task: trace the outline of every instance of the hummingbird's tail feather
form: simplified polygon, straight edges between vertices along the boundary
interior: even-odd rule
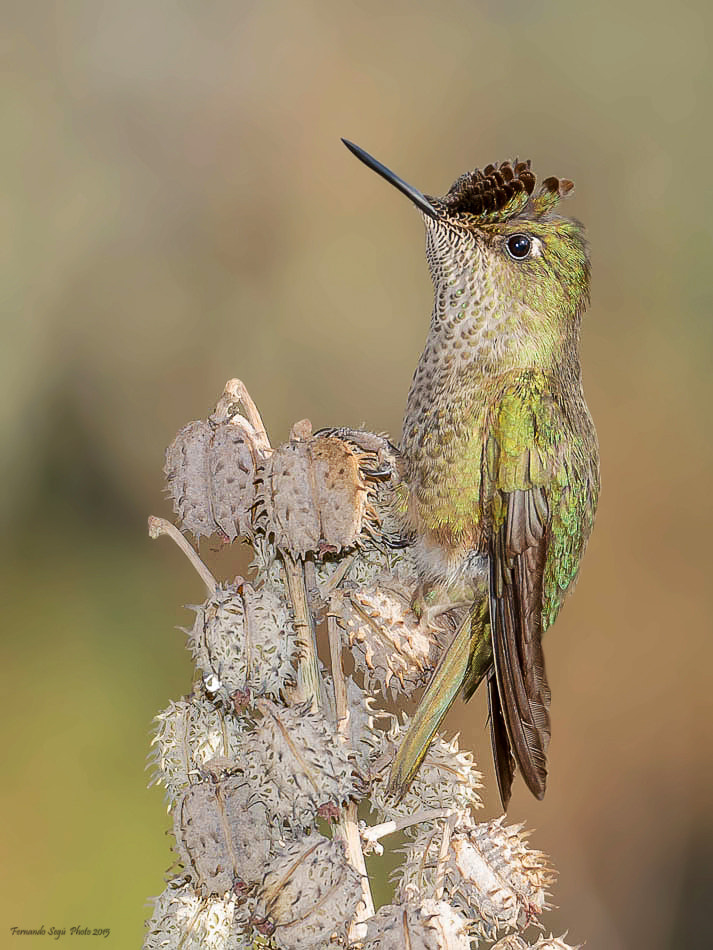
[[[481,621],[483,613],[487,614],[487,599],[475,604],[463,620],[452,641],[443,654],[414,715],[392,764],[388,784],[388,791],[399,800],[403,797],[427,752],[432,740],[465,680],[471,694],[493,663],[489,639]]]
[[[513,756],[499,695],[494,670],[488,677],[488,696],[491,743],[499,792],[504,811],[508,810],[515,770],[515,760]]]

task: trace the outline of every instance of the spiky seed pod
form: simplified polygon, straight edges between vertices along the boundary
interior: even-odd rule
[[[189,645],[198,668],[206,675],[215,675],[221,683],[217,690],[224,700],[236,693],[251,696],[277,696],[285,686],[293,684],[295,672],[291,662],[298,646],[292,615],[283,599],[274,591],[264,586],[256,592],[249,583],[236,579],[235,583],[219,585],[205,603],[196,609],[196,620],[189,634]]]
[[[573,947],[565,942],[564,935],[556,939],[552,936],[539,938],[536,943],[532,944],[527,943],[523,938],[518,935],[508,935],[494,944],[491,950],[580,950],[581,946]]]
[[[410,815],[421,809],[434,809],[448,807],[460,810],[483,807],[478,791],[482,786],[482,776],[476,767],[470,751],[460,751],[457,737],[447,741],[438,734],[431,744],[421,765],[407,792],[399,802],[387,793],[385,783],[374,783],[371,794],[372,806],[383,821]],[[408,717],[402,713],[402,723],[395,722],[389,731],[380,733],[374,754],[375,758],[387,757],[393,758],[409,725]]]
[[[156,783],[164,785],[171,805],[193,783],[199,779],[200,774],[208,762],[217,758],[233,759],[239,754],[240,740],[244,730],[241,720],[233,715],[227,715],[212,703],[197,694],[171,704],[155,718],[156,728],[152,742],[153,750],[150,760],[155,769],[152,784]]]
[[[555,938],[551,935],[548,937],[542,937],[532,946],[532,950],[581,950],[582,945],[573,946],[565,942],[566,933],[560,937]]]
[[[417,904],[399,904],[382,906],[376,914],[367,921],[367,934],[362,946],[363,950],[402,950],[406,948],[413,950],[470,950],[471,942],[469,938],[467,921],[446,902],[427,899]]]
[[[273,820],[294,828],[307,827],[314,823],[320,808],[331,805],[340,806],[349,799],[359,797],[363,785],[356,775],[344,747],[335,740],[333,731],[321,713],[313,711],[309,702],[288,707],[279,706],[266,700],[258,700],[256,704],[263,716],[251,737],[249,749],[238,764]]]
[[[174,832],[177,854],[198,891],[204,895],[221,896],[231,890],[235,884],[251,886],[261,879],[271,846],[272,840],[265,807],[260,801],[254,800],[252,790],[239,775],[226,775],[219,778],[213,777],[191,787],[183,795],[174,809]]]
[[[143,950],[251,950],[252,942],[249,938],[243,937],[234,925],[236,904],[236,898],[222,899],[200,897],[191,885],[175,880],[169,884],[162,894],[153,900],[155,910],[146,925],[147,930],[143,941]]]
[[[214,520],[231,542],[237,537],[249,536],[252,532],[252,509],[255,499],[255,476],[264,456],[251,441],[249,432],[241,426],[239,416],[228,422],[217,424],[214,429],[209,456],[211,503]]]
[[[416,585],[388,575],[380,575],[371,582],[358,588],[346,588],[333,591],[330,607],[344,631],[346,640],[352,651],[356,668],[364,674],[366,688],[370,691],[377,689],[384,694],[411,693],[425,682],[436,663],[447,636],[454,632],[446,620],[439,624],[420,622],[410,607]]]
[[[251,510],[255,500],[255,478],[257,470],[267,453],[249,423],[237,413],[216,412],[207,420],[196,420],[183,427],[167,450],[164,471],[175,511],[184,527],[197,537],[214,535],[219,530],[232,541],[237,537],[251,535]]]
[[[498,932],[522,928],[538,916],[546,907],[547,888],[551,885],[554,875],[543,853],[526,848],[522,826],[505,826],[503,818],[478,824],[465,816],[456,827],[451,837],[444,867],[445,897],[470,918],[475,918],[475,927],[481,936],[494,940]],[[402,867],[398,892],[402,900],[423,892],[428,893],[435,885],[435,876],[442,836],[437,829],[425,828],[406,850],[406,858]]]
[[[207,420],[197,420],[188,423],[182,428],[166,451],[164,470],[168,491],[172,498],[174,510],[183,526],[197,538],[213,534],[218,529],[211,512],[208,455],[213,430]]]
[[[255,587],[266,586],[271,589],[278,589],[283,582],[283,573],[282,562],[274,545],[264,535],[255,535],[251,541],[253,553],[253,558],[249,566],[249,572],[251,576],[255,576]]]
[[[329,437],[311,437],[306,425],[301,429],[293,428],[291,441],[280,445],[265,462],[261,473],[258,497],[258,514],[266,534],[274,537],[276,546],[296,556],[304,556],[310,551],[321,555],[327,552],[336,553],[355,544],[367,521],[374,516],[367,499],[368,489],[360,472],[358,454],[340,439]]]
[[[406,468],[404,459],[398,448],[390,442],[386,435],[341,427],[319,431],[318,435],[333,436],[346,442],[360,453],[360,470],[370,490],[370,498],[378,518],[380,540],[399,547],[403,544],[403,524],[407,501]]]
[[[259,888],[253,924],[261,932],[271,934],[276,946],[282,950],[307,950],[325,947],[334,933],[343,938],[361,899],[361,879],[359,873],[347,862],[342,844],[328,839],[316,832],[284,846],[271,861]]]
[[[374,581],[377,576],[386,575],[399,578],[408,583],[415,573],[415,563],[411,549],[407,548],[394,551],[387,549],[383,549],[371,543],[365,544],[351,564],[347,577],[348,581],[356,586],[366,585]]]
[[[530,950],[530,946],[519,934],[510,934],[500,939],[497,943],[493,944],[490,950]]]

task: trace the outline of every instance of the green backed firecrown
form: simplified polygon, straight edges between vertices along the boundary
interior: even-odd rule
[[[498,781],[504,807],[508,802],[516,764],[536,798],[545,793],[550,698],[541,643],[542,633],[553,623],[574,580],[593,523],[599,486],[598,448],[595,430],[583,396],[578,348],[581,317],[589,298],[589,262],[582,225],[553,213],[558,200],[573,190],[571,181],[547,177],[538,190],[529,162],[507,162],[462,175],[443,198],[426,197],[355,145],[345,142],[354,154],[409,197],[421,210],[426,228],[426,252],[436,295],[429,332],[409,393],[400,445],[408,490],[403,513],[403,532],[411,537],[424,597],[467,590],[474,605],[441,659],[391,768],[390,789],[401,796],[415,773],[434,734],[461,687],[467,700],[484,678],[488,684],[491,734]]]

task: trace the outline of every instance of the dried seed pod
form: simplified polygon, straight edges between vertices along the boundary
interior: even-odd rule
[[[156,727],[152,745],[154,749],[149,761],[155,768],[152,783],[160,783],[165,787],[171,803],[195,781],[209,761],[219,757],[233,760],[238,754],[244,727],[237,717],[226,714],[212,703],[197,694],[171,704],[155,718]]]
[[[241,935],[235,924],[236,898],[222,899],[200,897],[191,885],[175,880],[170,883],[161,895],[153,899],[154,911],[147,923],[142,950],[251,950],[252,940]]]
[[[580,950],[581,946],[573,947],[565,942],[564,936],[555,939],[551,934],[549,937],[540,937],[535,944],[528,944],[523,938],[518,935],[508,935],[493,945],[492,950]]]
[[[383,906],[367,923],[367,934],[362,946],[364,950],[402,950],[407,947],[413,950],[470,950],[471,942],[468,936],[468,921],[446,902],[427,899],[417,904],[399,904]]]
[[[371,793],[372,806],[383,821],[410,815],[421,809],[432,809],[451,807],[460,810],[483,807],[478,791],[482,786],[482,776],[476,767],[471,752],[460,750],[457,736],[448,741],[437,734],[428,750],[418,771],[405,795],[398,802],[387,793],[385,783],[375,783]],[[402,723],[395,722],[390,731],[381,733],[374,754],[375,758],[387,757],[393,758],[409,725],[408,717],[402,713]]]
[[[282,950],[308,950],[327,945],[332,934],[345,935],[362,895],[360,874],[347,862],[342,844],[328,839],[317,833],[313,833],[283,847],[270,862],[257,894],[257,906],[252,924],[262,933],[271,934],[275,945]]]
[[[531,950],[581,950],[582,945],[573,946],[565,942],[566,933],[563,936],[556,938],[552,936],[539,938],[536,943],[532,946]]]
[[[222,896],[238,885],[254,886],[261,878],[273,842],[264,804],[253,799],[252,790],[239,775],[227,775],[221,778],[209,778],[191,787],[184,793],[174,809],[174,835],[176,839],[176,850],[196,889],[204,895]]]
[[[198,668],[206,675],[215,675],[221,684],[211,691],[220,693],[224,699],[237,693],[247,697],[267,695],[277,696],[285,686],[293,684],[295,672],[291,662],[297,648],[296,632],[290,610],[278,593],[264,586],[257,591],[249,584],[237,578],[235,583],[219,585],[205,603],[196,609],[196,620],[189,634],[189,645]]]
[[[530,946],[522,937],[517,934],[511,934],[504,937],[492,946],[491,950],[530,950]]]
[[[546,907],[547,889],[555,877],[543,853],[526,848],[522,826],[505,826],[502,819],[478,824],[464,817],[456,827],[451,837],[444,867],[445,897],[470,918],[474,918],[474,926],[480,935],[493,940],[499,931],[521,929],[535,919]],[[415,894],[428,893],[435,887],[435,875],[441,843],[439,829],[425,828],[406,850],[406,858],[401,872],[398,893],[403,900]]]
[[[307,827],[315,821],[320,808],[332,804],[339,807],[348,799],[358,797],[362,788],[343,746],[335,741],[334,733],[322,715],[312,710],[310,703],[287,707],[279,706],[266,700],[258,700],[256,704],[263,716],[251,737],[249,751],[240,762],[240,767],[272,818],[293,827]]]
[[[265,462],[261,474],[261,487],[258,494],[259,512],[266,534],[274,536],[277,547],[303,557],[307,552],[334,553],[356,544],[366,520],[371,514],[367,499],[368,490],[359,468],[359,455],[341,439],[329,437],[310,437],[306,425],[299,429],[293,427],[292,440],[280,445]]]
[[[346,588],[333,591],[330,607],[344,630],[346,640],[352,651],[356,668],[364,674],[366,688],[371,691],[377,689],[384,694],[411,693],[427,681],[448,636],[454,632],[443,615],[439,624],[418,620],[410,606],[416,585],[383,573],[369,583],[358,588]]]
[[[255,478],[258,467],[267,455],[265,444],[247,420],[236,412],[233,403],[230,407],[220,406],[209,419],[190,422],[181,429],[167,450],[164,471],[175,511],[184,527],[198,537],[211,535],[220,530],[230,540],[251,534],[251,510],[255,501]]]

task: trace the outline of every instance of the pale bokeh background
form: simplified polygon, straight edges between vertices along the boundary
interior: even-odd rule
[[[552,855],[560,876],[548,925],[593,949],[709,947],[713,846],[711,810],[711,395],[711,19],[708,3],[431,2],[294,3],[70,0],[61,4],[2,3],[3,343],[0,356],[4,563],[2,927],[112,927],[111,946],[139,946],[147,896],[158,893],[171,860],[161,793],[145,790],[144,762],[152,716],[188,689],[191,668],[175,625],[187,621],[181,605],[201,597],[201,584],[168,542],[148,543],[145,515],[170,511],[162,495],[162,451],[182,424],[207,412],[229,376],[244,378],[276,442],[296,419],[364,425],[398,435],[407,388],[425,335],[431,299],[420,220],[408,202],[348,155],[338,137],[350,136],[426,192],[442,193],[461,171],[518,154],[532,159],[536,172],[574,178],[578,194],[566,207],[588,224],[594,267],[593,301],[582,338],[586,388],[601,437],[603,486],[599,516],[576,595],[546,640],[553,705],[550,787],[543,805],[516,789],[510,816],[537,829],[532,842]],[[453,710],[448,726],[463,731],[493,785],[483,700]]]

